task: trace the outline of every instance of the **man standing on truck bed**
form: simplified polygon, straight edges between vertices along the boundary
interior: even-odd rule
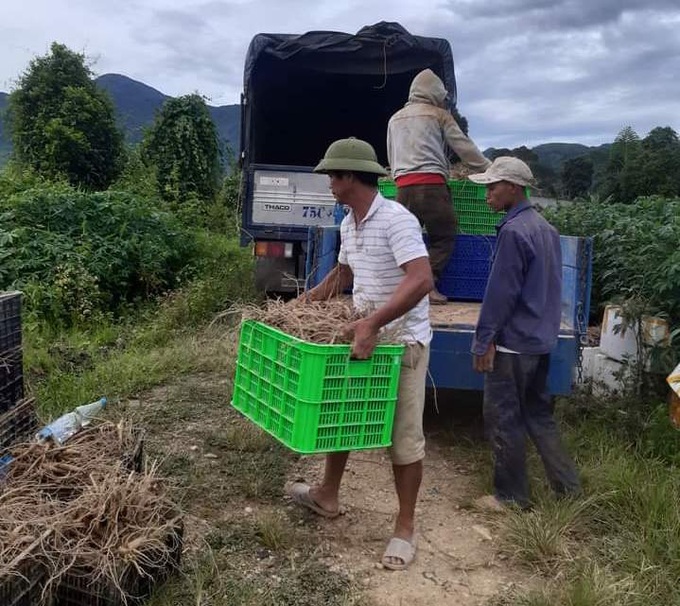
[[[401,368],[398,396],[390,451],[399,506],[394,533],[383,555],[382,563],[387,569],[400,570],[406,569],[415,556],[416,544],[414,524],[415,508],[422,477],[422,461],[425,455],[425,439],[423,431],[423,414],[431,332],[427,295],[434,285],[420,226],[414,216],[398,203],[383,198],[377,191],[378,176],[387,174],[379,163],[371,144],[351,138],[335,141],[314,171],[329,174],[333,196],[351,209],[340,227],[341,244],[337,265],[320,284],[306,293],[301,299],[325,300],[337,295],[353,284],[353,301],[356,308],[366,310],[369,315],[351,326],[353,356],[362,359],[369,358],[375,346],[380,329],[398,320],[398,329],[406,346]],[[294,501],[327,518],[339,516],[339,491],[349,452],[327,454],[323,481],[317,486],[296,482],[288,492]]]
[[[453,251],[457,222],[447,182],[450,172],[448,148],[455,152],[464,164],[476,171],[484,171],[490,164],[470,139],[463,133],[450,112],[446,109],[448,93],[442,81],[429,68],[416,75],[411,85],[407,105],[390,117],[387,134],[387,149],[389,165],[398,189],[396,199],[410,210],[426,228],[429,240],[430,263],[435,280],[438,280]],[[435,289],[430,294],[430,302],[436,304],[446,304],[447,298]]]
[[[472,345],[475,370],[486,373],[484,387],[484,418],[494,455],[494,494],[480,499],[477,504],[486,509],[500,510],[504,504],[513,503],[522,508],[529,507],[529,490],[526,466],[526,433],[530,436],[540,455],[552,488],[559,494],[573,494],[579,492],[579,480],[573,461],[563,447],[553,413],[553,403],[547,389],[550,354],[557,342],[561,318],[562,261],[559,234],[526,200],[524,188],[533,184],[533,174],[525,163],[514,157],[498,157],[485,173],[469,175],[471,181],[487,185],[487,202],[496,212],[506,209],[507,213],[497,228],[498,234],[494,258]]]

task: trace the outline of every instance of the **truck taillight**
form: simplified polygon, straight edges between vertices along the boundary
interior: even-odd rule
[[[260,257],[268,257],[291,258],[293,257],[293,243],[275,242],[268,242],[258,242],[255,244],[254,255]]]

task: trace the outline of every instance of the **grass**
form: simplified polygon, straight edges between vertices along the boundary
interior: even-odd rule
[[[61,330],[33,323],[24,326],[24,357],[29,390],[36,394],[42,416],[48,418],[106,394],[111,402],[124,398],[183,374],[226,370],[236,351],[237,333],[226,324],[211,326],[210,321],[216,313],[226,309],[235,303],[253,300],[252,261],[248,251],[239,247],[236,241],[212,234],[203,234],[199,239],[204,252],[197,267],[198,274],[181,289],[116,319],[106,315],[82,326]]]
[[[578,500],[556,500],[538,487],[536,508],[530,513],[509,513],[502,523],[506,550],[524,563],[545,576],[547,582],[539,589],[506,597],[507,603],[522,606],[641,606],[680,604],[680,488],[679,468],[665,460],[649,456],[649,434],[648,427],[641,428],[637,439],[626,438],[614,423],[602,424],[603,406],[616,410],[617,402],[592,401],[598,412],[598,421],[585,417],[567,432],[581,470],[585,496]],[[535,460],[532,468],[535,478],[541,473]]]
[[[229,563],[228,554],[218,550],[208,549],[201,558],[192,563],[185,575],[176,578],[158,591],[147,604],[153,606],[359,606],[360,601],[351,591],[349,582],[344,576],[329,571],[326,567],[311,559],[292,560],[272,572],[262,575],[254,571],[245,571]]]
[[[507,551],[542,571],[550,572],[562,562],[571,560],[577,543],[576,537],[581,519],[586,515],[586,511],[592,503],[592,499],[555,501],[551,498],[543,498],[531,512],[524,512],[513,510],[507,515],[505,540]]]
[[[294,529],[289,520],[279,513],[265,512],[260,514],[256,522],[257,535],[262,546],[273,551],[279,551],[291,548],[293,544]]]
[[[212,328],[195,335],[179,332],[160,347],[150,348],[140,344],[107,354],[95,354],[88,356],[89,364],[78,372],[58,367],[62,362],[51,359],[43,379],[33,382],[33,387],[43,415],[47,417],[57,415],[82,403],[88,402],[105,395],[113,402],[157,385],[181,374],[227,370],[227,361],[234,352],[236,333],[223,329]],[[33,355],[37,358],[46,355],[44,351]]]
[[[317,559],[322,554],[318,536],[309,526],[298,523],[302,512],[281,509],[283,487],[294,456],[224,404],[229,385],[218,375],[190,376],[146,394],[139,406],[142,423],[150,428],[148,450],[149,455],[163,457],[163,472],[176,480],[183,506],[191,517],[201,519],[208,529],[186,548],[182,574],[158,590],[149,604],[153,606],[184,606],[190,604],[205,606],[263,606],[273,604],[284,606],[349,606],[356,603],[351,582],[341,573],[332,571]]]

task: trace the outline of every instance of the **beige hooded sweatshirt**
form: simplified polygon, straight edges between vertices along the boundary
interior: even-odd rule
[[[429,68],[418,74],[411,84],[408,103],[391,117],[388,124],[387,139],[388,159],[393,178],[415,173],[441,174],[448,179],[450,169],[447,151],[447,146],[459,156],[462,162],[472,169],[481,173],[492,163],[483,156],[477,147],[461,130],[450,112],[445,109],[448,94],[442,81]]]

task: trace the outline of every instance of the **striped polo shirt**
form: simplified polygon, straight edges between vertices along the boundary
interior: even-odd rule
[[[405,275],[402,265],[415,259],[429,256],[423,240],[421,227],[417,219],[402,204],[383,198],[378,192],[367,214],[358,227],[351,209],[340,226],[341,243],[338,262],[351,268],[354,277],[353,288],[353,301],[356,308],[364,310],[377,309],[388,301]],[[428,345],[432,335],[429,317],[429,301],[426,295],[414,308],[392,323],[403,336],[404,342],[417,342]]]

